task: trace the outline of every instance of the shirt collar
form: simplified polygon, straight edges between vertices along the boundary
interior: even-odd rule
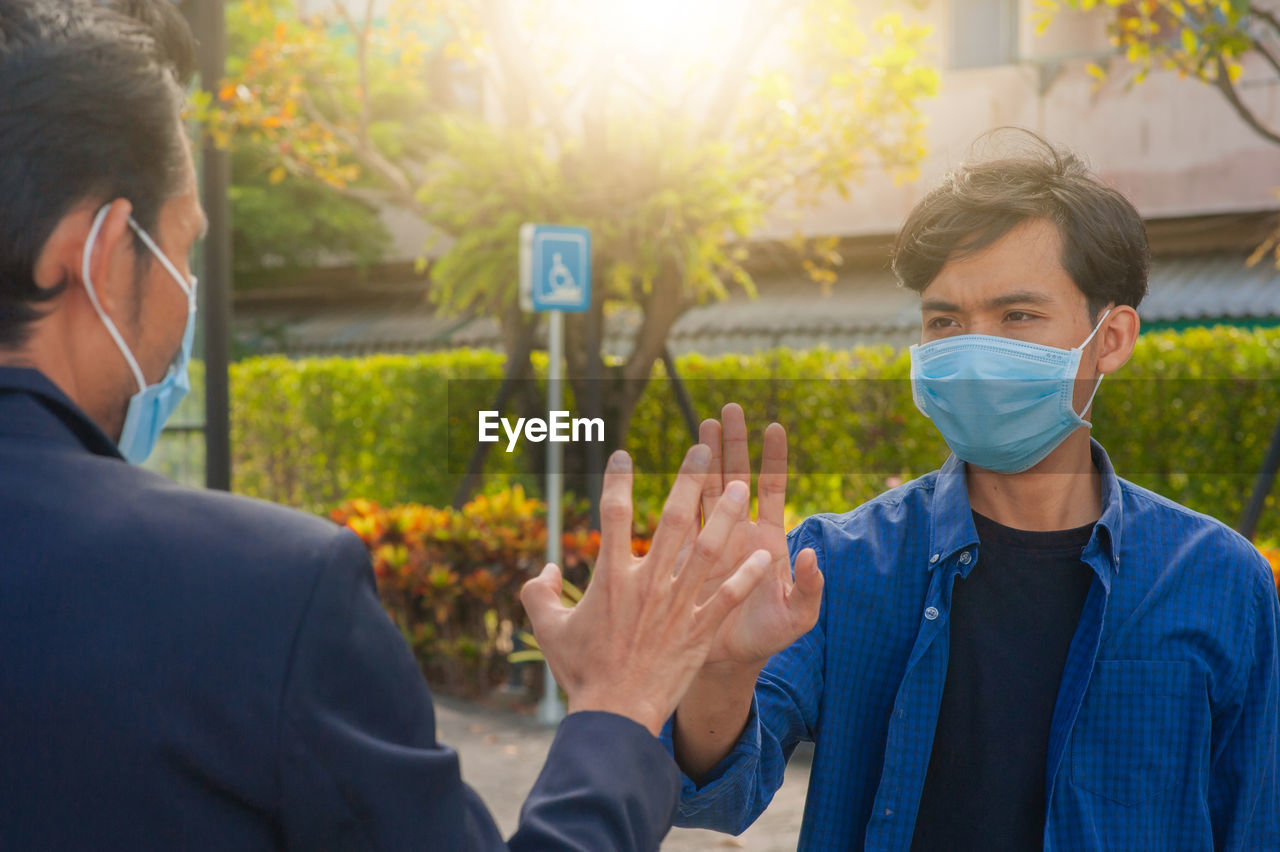
[[[56,385],[42,373],[33,368],[0,366],[0,435],[27,435],[50,440],[77,443],[94,454],[122,458],[116,444]]]
[[[950,556],[979,544],[968,497],[964,463],[952,454],[937,474],[931,513],[929,564],[931,570],[947,562]],[[1091,458],[1101,477],[1102,513],[1081,557],[1099,571],[1109,586],[1112,574],[1118,570],[1123,516],[1120,483],[1105,451],[1097,441],[1091,438]],[[962,572],[966,573],[973,562],[962,564]],[[1090,558],[1097,555],[1105,558],[1100,562]]]
[[[929,566],[931,570],[945,563],[958,551],[970,548],[979,543],[968,497],[964,463],[953,454],[946,461],[936,476],[931,516],[929,555]],[[970,562],[961,567],[966,574]]]
[[[1091,438],[1091,451],[1092,459],[1101,476],[1101,491],[1102,513],[1095,527],[1094,533],[1085,551],[1086,560],[1092,550],[1105,556],[1111,572],[1119,572],[1123,519],[1122,496],[1120,482],[1104,449],[1097,441]]]

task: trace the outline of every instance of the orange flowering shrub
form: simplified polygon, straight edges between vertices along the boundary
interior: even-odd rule
[[[1266,558],[1270,565],[1277,584],[1278,590],[1280,590],[1280,547],[1263,545],[1259,547],[1260,553]]]
[[[365,499],[350,500],[331,513],[332,519],[357,533],[369,549],[382,602],[407,638],[432,685],[450,692],[473,695],[487,691],[508,673],[506,658],[517,631],[528,629],[518,596],[522,584],[543,568],[546,546],[546,508],[544,502],[527,496],[520,485],[495,494],[478,496],[460,510],[412,504],[385,507]],[[591,529],[585,507],[573,506],[565,513],[561,566],[566,579],[581,588],[586,584],[600,546],[600,533]],[[648,550],[647,538],[633,539],[637,554]]]

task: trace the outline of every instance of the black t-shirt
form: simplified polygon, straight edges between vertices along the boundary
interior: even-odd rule
[[[950,655],[938,722],[912,843],[913,852],[981,850],[1042,850],[1045,815],[1045,780],[1049,731],[1064,664],[1093,575],[1080,558],[1094,525],[1064,531],[1036,532],[1008,528],[974,512],[974,520],[980,544],[978,561],[967,578],[955,581],[950,618]]]

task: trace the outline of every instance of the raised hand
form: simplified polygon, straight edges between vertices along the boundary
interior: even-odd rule
[[[757,585],[745,601],[726,617],[709,652],[708,663],[732,663],[758,667],[813,627],[819,614],[823,581],[813,549],[798,552],[793,571],[786,544],[784,520],[787,479],[787,439],[784,427],[774,422],[765,430],[761,471],[759,479],[757,520],[753,522],[747,513],[738,520],[730,537],[734,545],[727,550],[718,571],[726,572],[746,553],[763,549],[771,555],[767,579]],[[701,424],[699,440],[713,449],[710,469],[703,482],[702,505],[704,517],[712,518],[716,506],[733,482],[750,486],[751,474],[748,432],[742,407],[733,402],[723,408],[721,422],[710,418]]]
[[[657,734],[702,667],[720,626],[769,572],[769,555],[751,552],[727,570],[723,556],[731,536],[748,513],[749,488],[741,483],[720,489],[720,498],[707,502],[703,497],[713,452],[700,444],[689,451],[668,497],[648,553],[641,559],[632,555],[632,469],[629,457],[621,450],[611,457],[605,473],[601,503],[602,545],[592,579],[581,601],[571,609],[561,605],[561,576],[558,567],[549,563],[540,576],[525,583],[521,596],[536,637],[558,683],[566,689],[569,711],[602,710],[630,717]],[[707,508],[705,525],[697,531],[700,499]]]

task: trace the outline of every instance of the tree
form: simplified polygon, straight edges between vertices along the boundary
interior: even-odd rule
[[[391,241],[374,203],[334,192],[322,181],[299,176],[287,181],[288,173],[280,164],[279,146],[290,144],[285,140],[269,140],[263,131],[273,123],[262,118],[267,126],[239,134],[231,154],[232,182],[230,193],[235,281],[238,287],[267,280],[278,283],[326,259],[341,258],[365,268],[382,259]],[[227,19],[229,72],[239,76],[251,49],[271,35],[271,23],[243,3],[230,4]],[[203,92],[195,95],[195,119],[208,121],[216,112]],[[233,87],[222,91],[223,102],[238,101],[249,94]],[[224,147],[231,142],[226,126],[212,125]]]
[[[1215,87],[1240,118],[1255,134],[1273,144],[1280,145],[1280,126],[1259,113],[1242,93],[1241,86],[1249,75],[1256,79],[1280,75],[1280,3],[1254,2],[1250,0],[1038,0],[1041,10],[1038,28],[1042,32],[1062,10],[1090,11],[1102,5],[1116,10],[1109,27],[1112,44],[1121,49],[1133,72],[1127,82],[1131,85],[1139,84],[1154,70],[1170,70]],[[1259,246],[1249,260],[1250,266],[1271,252],[1280,267],[1280,230]],[[1090,65],[1089,72],[1100,80],[1108,73],[1098,65]]]
[[[1042,32],[1063,9],[1089,11],[1103,4],[1117,12],[1110,26],[1112,43],[1121,49],[1134,71],[1128,82],[1132,85],[1140,83],[1154,70],[1171,70],[1215,87],[1248,128],[1266,141],[1280,146],[1280,127],[1260,115],[1242,94],[1241,86],[1248,74],[1258,78],[1280,75],[1280,4],[1238,0],[1056,0],[1039,0],[1042,11],[1038,26]],[[1280,422],[1276,423],[1237,531],[1252,539],[1280,466]],[[1270,253],[1280,268],[1280,228],[1258,246],[1246,263],[1251,266]],[[1089,71],[1100,80],[1106,78],[1106,70],[1091,64]]]
[[[916,104],[936,91],[937,74],[920,59],[928,30],[891,11],[874,15],[843,0],[622,0],[611,4],[588,0],[392,0],[337,0],[321,14],[300,16],[282,1],[243,0],[247,16],[267,27],[207,115],[215,135],[260,140],[275,152],[277,175],[324,181],[335,193],[400,205],[438,231],[442,253],[431,269],[432,296],[443,311],[484,313],[501,320],[510,376],[527,375],[533,318],[520,310],[517,295],[517,229],[526,220],[585,225],[593,229],[595,320],[623,306],[639,309],[629,354],[615,364],[587,344],[586,317],[570,317],[567,338],[570,381],[580,400],[592,373],[606,378],[604,406],[610,442],[619,444],[674,322],[689,307],[739,288],[752,292],[747,238],[769,217],[790,215],[836,192],[846,196],[853,181],[873,167],[911,178],[924,152],[923,123]],[[814,278],[830,279],[839,260],[833,240],[796,240],[793,245]]]

